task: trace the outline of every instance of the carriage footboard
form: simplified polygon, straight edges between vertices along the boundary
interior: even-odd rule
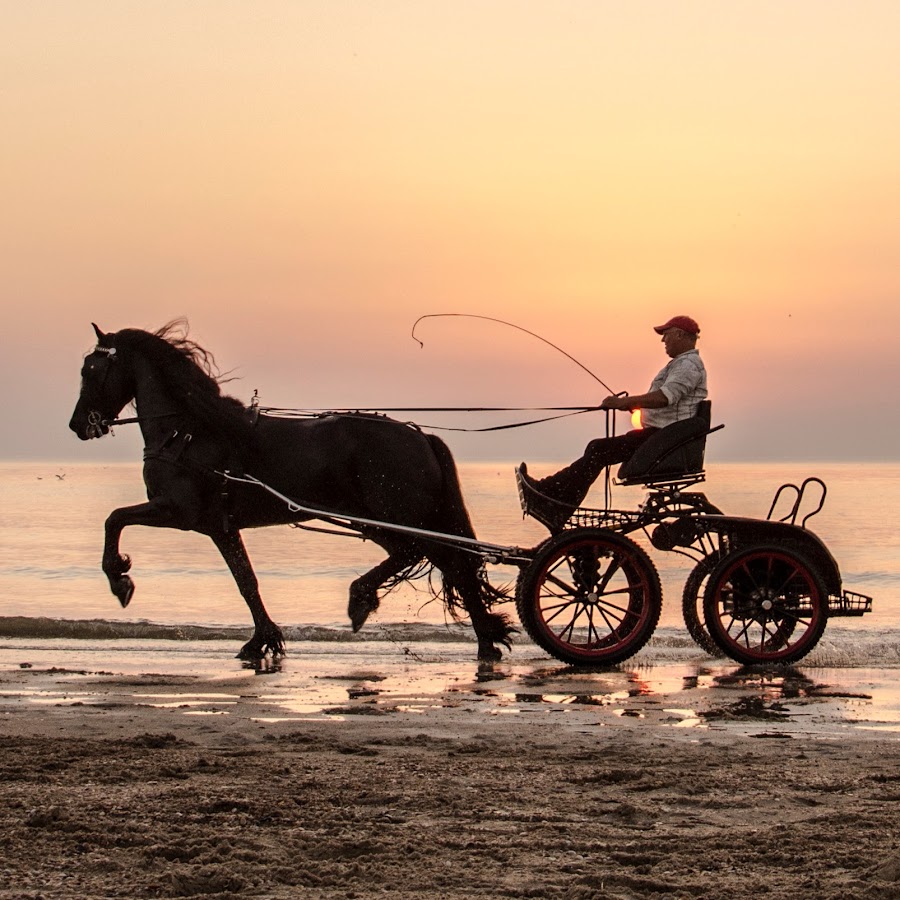
[[[832,595],[829,599],[829,617],[849,616],[860,616],[872,611],[872,597],[845,589],[840,596]]]

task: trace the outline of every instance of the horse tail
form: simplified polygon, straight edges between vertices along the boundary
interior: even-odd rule
[[[509,600],[508,590],[498,588],[490,583],[483,561],[467,550],[447,544],[431,544],[425,553],[429,559],[441,572],[443,585],[443,598],[451,614],[457,619],[463,610],[468,612],[480,643],[483,639],[510,647],[511,637],[516,631],[507,615],[491,611],[493,604]],[[433,453],[440,466],[442,477],[442,488],[439,503],[438,516],[441,532],[475,539],[475,533],[463,496],[455,460],[445,442],[435,435],[426,434]]]
[[[463,495],[455,461],[446,443],[434,434],[426,434],[433,453],[440,465],[442,480],[442,489],[440,503],[440,514],[446,533],[472,538],[476,537]]]

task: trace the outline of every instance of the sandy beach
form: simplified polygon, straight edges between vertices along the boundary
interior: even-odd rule
[[[104,670],[65,648],[49,650],[33,643],[0,651],[0,723],[3,861],[2,897],[45,898],[237,896],[351,898],[394,896],[615,898],[656,897],[889,898],[900,892],[900,746],[887,691],[894,671],[849,669],[748,672],[718,661],[625,667],[609,672],[578,671],[518,652],[514,661],[480,668],[468,657],[469,648],[406,647],[402,653],[372,647],[300,648],[278,668],[243,669],[222,646],[195,665],[147,656]],[[67,658],[89,667],[64,666]]]

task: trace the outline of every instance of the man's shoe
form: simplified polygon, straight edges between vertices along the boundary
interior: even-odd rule
[[[562,530],[564,526],[574,511],[575,507],[557,500],[544,494],[541,489],[540,483],[528,475],[526,463],[522,462],[515,470],[520,500],[524,514],[529,515],[537,520],[555,534]]]

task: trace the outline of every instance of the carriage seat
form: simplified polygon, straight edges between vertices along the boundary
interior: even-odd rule
[[[618,483],[625,485],[648,485],[674,481],[686,476],[693,480],[702,480],[706,440],[707,435],[723,427],[710,428],[711,404],[709,400],[699,402],[696,416],[669,425],[647,439],[629,459],[620,466],[617,475]]]

